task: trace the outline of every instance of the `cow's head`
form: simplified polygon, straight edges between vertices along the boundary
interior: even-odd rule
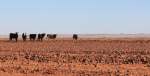
[[[26,34],[27,33],[23,33],[24,37]]]
[[[17,36],[19,33],[20,32],[16,32]]]
[[[57,34],[53,34],[56,36],[57,36]]]

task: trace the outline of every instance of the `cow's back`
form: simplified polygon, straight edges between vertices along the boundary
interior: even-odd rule
[[[29,34],[30,38],[35,38],[36,36],[36,34],[30,34],[30,36]]]

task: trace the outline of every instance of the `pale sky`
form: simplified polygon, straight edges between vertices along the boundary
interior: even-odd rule
[[[8,35],[9,33],[13,33],[18,32],[21,34],[25,32],[25,33],[29,34],[33,33],[37,34],[39,33],[54,34],[118,34],[122,33],[129,34],[133,34],[146,33],[146,34],[150,33],[150,0],[0,0],[0,35]]]

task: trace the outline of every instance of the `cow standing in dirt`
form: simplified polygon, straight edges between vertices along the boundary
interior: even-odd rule
[[[31,34],[29,35],[30,37],[30,42],[31,40],[32,38],[34,42],[35,39],[37,34]]]
[[[23,33],[22,35],[23,41],[26,41],[27,36],[26,33]]]
[[[10,33],[9,38],[12,42],[12,40],[13,38],[17,40],[16,41],[17,43],[18,35],[19,32],[15,32],[17,33]]]
[[[58,34],[47,34],[48,42],[49,40],[50,39],[55,39],[57,35]]]
[[[41,42],[42,41],[45,35],[45,33],[41,33],[43,34],[38,34],[38,40],[39,42],[41,38]]]
[[[77,34],[75,34],[72,36],[74,37],[72,38],[77,40],[78,38]]]

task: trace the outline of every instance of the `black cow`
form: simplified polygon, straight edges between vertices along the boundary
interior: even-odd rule
[[[76,41],[78,37],[77,34],[74,34],[73,37],[73,39],[76,39]]]
[[[17,33],[10,33],[9,39],[12,41],[13,38],[17,40],[16,41],[17,43],[18,35],[19,32],[15,32]]]
[[[47,34],[48,41],[50,39],[55,39],[57,35],[58,34]]]
[[[32,38],[34,42],[35,39],[37,34],[31,34],[29,35],[30,37],[30,42],[31,40]]]
[[[23,41],[26,41],[27,36],[26,33],[23,33],[22,35]]]
[[[43,34],[38,34],[38,40],[39,42],[41,38],[41,42],[42,41],[45,35],[45,33],[41,33]]]

